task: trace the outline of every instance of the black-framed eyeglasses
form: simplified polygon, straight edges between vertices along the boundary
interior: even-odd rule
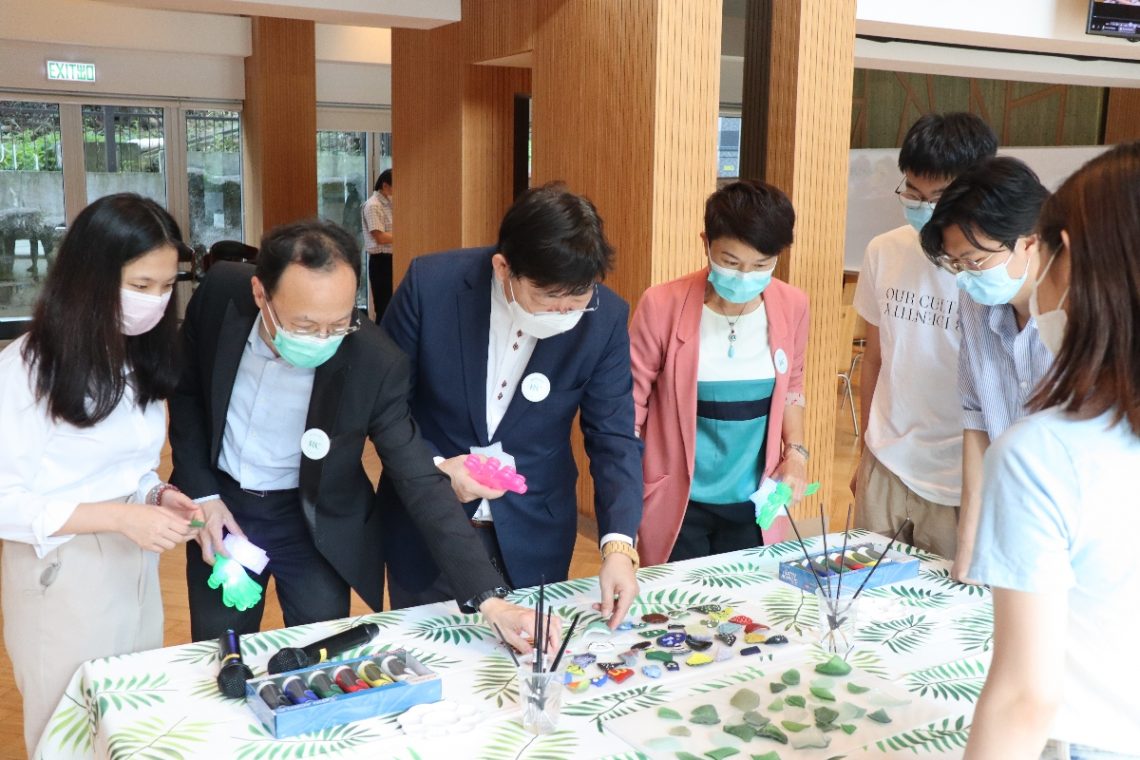
[[[932,208],[937,204],[939,198],[929,199],[923,198],[910,189],[906,187],[906,179],[904,176],[894,191],[901,204],[906,208],[913,209],[917,209],[925,204]]]

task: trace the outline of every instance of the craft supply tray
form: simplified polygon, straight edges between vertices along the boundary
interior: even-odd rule
[[[827,556],[832,558],[831,563],[825,565],[823,551],[809,556],[812,567],[807,567],[808,559],[792,559],[779,563],[779,580],[814,594],[822,581],[826,589],[829,577],[832,585],[836,584],[839,574],[835,559],[840,552],[841,546],[830,547]],[[917,577],[920,564],[919,559],[894,550],[884,550],[868,542],[847,547],[845,558],[871,558],[867,551],[882,552],[883,561],[868,582],[865,588],[873,588]],[[842,571],[843,590],[856,590],[872,572],[874,563],[867,563],[860,569],[852,569],[849,562]]]

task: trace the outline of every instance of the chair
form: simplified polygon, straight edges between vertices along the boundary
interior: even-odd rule
[[[854,431],[856,438],[860,435],[859,426],[852,386],[852,377],[855,361],[850,358],[856,326],[859,319],[858,314],[853,305],[842,305],[841,309],[840,322],[840,333],[836,348],[836,369],[838,377],[844,384],[844,390],[847,401],[850,405]]]
[[[862,317],[856,314],[856,322],[851,341],[853,348],[865,349],[867,323]],[[853,304],[857,281],[843,284],[842,304],[849,306]],[[849,377],[853,378],[856,365],[863,357],[863,351],[853,351],[847,373]]]
[[[203,272],[207,271],[216,261],[231,261],[245,263],[255,263],[258,252],[258,248],[233,240],[221,240],[212,244],[203,262]]]

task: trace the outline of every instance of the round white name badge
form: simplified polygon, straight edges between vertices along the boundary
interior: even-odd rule
[[[330,449],[330,440],[328,435],[322,430],[314,428],[306,430],[301,439],[301,450],[303,455],[311,459],[316,460],[323,459],[328,453]]]
[[[522,380],[521,387],[524,398],[533,403],[541,402],[550,394],[550,381],[546,376],[540,373],[531,373]]]
[[[788,362],[786,354],[783,349],[778,349],[774,355],[774,364],[777,371],[781,374],[787,373],[788,368]]]

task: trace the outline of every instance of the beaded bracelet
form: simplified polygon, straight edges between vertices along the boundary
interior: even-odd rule
[[[165,492],[172,491],[181,493],[179,488],[171,484],[163,482],[152,488],[147,497],[147,503],[151,505],[161,505],[161,500]]]

